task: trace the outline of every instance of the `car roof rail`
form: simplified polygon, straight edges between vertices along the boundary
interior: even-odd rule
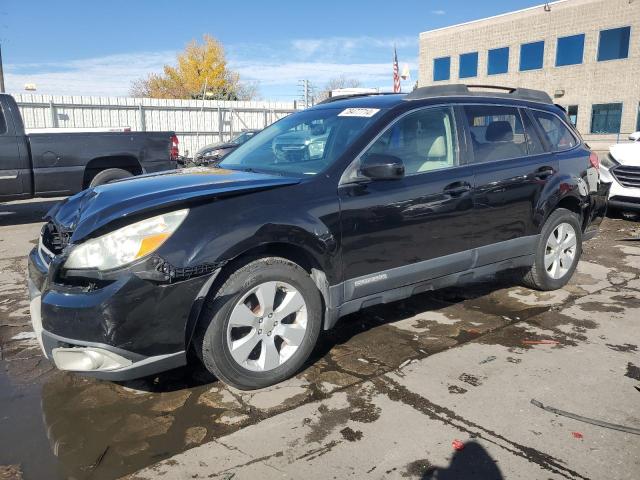
[[[315,104],[315,105],[319,105],[326,104],[342,100],[369,96],[392,95],[400,95],[395,92],[364,92],[362,93],[357,93],[353,94],[341,95],[330,97],[322,101]]]
[[[406,95],[404,99],[408,101],[450,96],[498,96],[549,104],[553,104],[551,97],[544,91],[525,88],[521,88],[491,85],[476,85],[454,84],[441,85],[421,87]],[[498,90],[498,93],[489,92],[491,90]],[[471,89],[481,89],[479,90],[469,90]]]

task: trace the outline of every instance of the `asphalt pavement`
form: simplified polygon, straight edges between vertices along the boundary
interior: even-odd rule
[[[440,479],[589,478],[640,479],[640,225],[624,219],[607,219],[600,236],[587,244],[576,275],[568,286],[556,292],[537,292],[518,286],[516,276],[506,275],[472,284],[419,295],[405,301],[374,307],[342,319],[335,329],[325,334],[308,366],[294,378],[275,387],[247,393],[226,387],[200,367],[190,366],[145,379],[122,383],[103,382],[53,370],[40,353],[29,325],[25,274],[26,256],[38,235],[42,216],[54,201],[35,200],[0,205],[0,478],[148,479],[235,478],[436,478]],[[539,405],[564,411],[560,415]]]

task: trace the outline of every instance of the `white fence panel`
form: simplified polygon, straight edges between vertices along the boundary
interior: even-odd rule
[[[26,129],[47,128],[116,128],[129,127],[133,131],[175,131],[179,139],[181,153],[192,156],[198,149],[207,144],[229,140],[234,136],[247,129],[260,129],[295,111],[294,102],[181,100],[120,97],[69,96],[52,96],[36,94],[17,94],[15,98],[21,111]]]

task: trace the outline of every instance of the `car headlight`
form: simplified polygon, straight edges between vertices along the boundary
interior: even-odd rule
[[[323,141],[316,141],[311,143],[308,147],[310,155],[314,157],[320,157],[323,155],[325,146],[325,142]]]
[[[611,154],[608,154],[602,158],[601,161],[601,165],[608,169],[610,169],[614,167],[619,165],[619,163],[613,158]]]
[[[65,264],[65,269],[84,269],[95,268],[101,270],[108,270],[122,266],[146,256],[158,249],[177,229],[188,214],[189,209],[184,209],[149,218],[126,226],[99,237],[91,239],[73,248]]]

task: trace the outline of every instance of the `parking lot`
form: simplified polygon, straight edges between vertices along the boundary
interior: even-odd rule
[[[40,200],[0,205],[0,473],[0,478],[75,478],[110,479],[128,475],[137,479],[227,478],[602,478],[633,479],[640,470],[640,419],[637,408],[640,397],[640,223],[623,219],[606,219],[599,237],[588,243],[573,281],[560,291],[540,293],[519,286],[512,276],[492,278],[480,283],[422,294],[406,301],[374,307],[342,319],[337,328],[324,335],[309,365],[292,380],[268,389],[243,393],[226,387],[201,368],[188,367],[146,379],[118,384],[98,381],[53,370],[41,354],[30,328],[25,271],[27,254],[39,232],[41,216],[54,202]],[[625,432],[558,415],[533,404],[531,400],[590,419],[628,427]]]

